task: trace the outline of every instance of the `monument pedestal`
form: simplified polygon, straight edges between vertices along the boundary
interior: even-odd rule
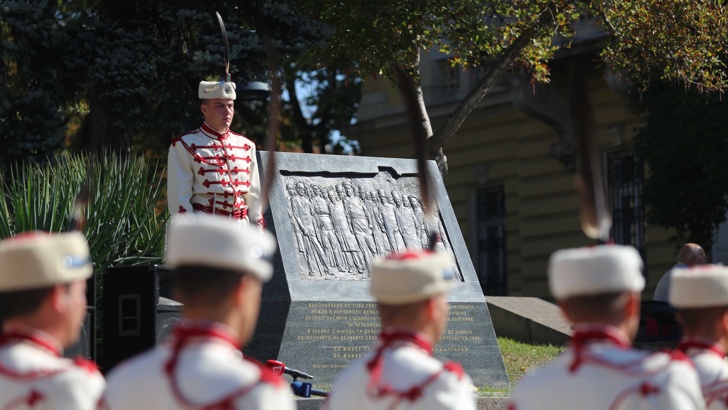
[[[433,162],[429,164],[433,175],[439,217],[436,223],[426,227],[419,197],[416,160],[284,153],[275,153],[277,168],[271,187],[269,213],[265,224],[276,234],[280,246],[274,261],[276,268],[273,278],[264,288],[260,315],[254,339],[245,349],[245,353],[260,360],[278,359],[288,366],[312,374],[317,387],[328,389],[340,371],[375,346],[380,328],[376,306],[368,291],[369,266],[372,259],[406,248],[424,248],[431,230],[437,229],[443,239],[437,248],[451,254],[456,262],[455,270],[460,280],[449,294],[450,322],[440,342],[435,348],[435,357],[460,362],[478,387],[508,387],[508,380],[485,300],[442,181]],[[264,176],[268,153],[262,152],[258,162]]]

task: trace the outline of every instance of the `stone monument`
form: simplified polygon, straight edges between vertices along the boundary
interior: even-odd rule
[[[372,259],[400,249],[427,247],[430,230],[437,229],[442,239],[437,248],[452,254],[459,280],[450,293],[450,322],[441,342],[434,348],[436,357],[460,362],[478,387],[508,387],[508,380],[484,297],[445,189],[434,162],[429,163],[433,177],[438,215],[436,226],[428,227],[425,223],[415,160],[285,153],[276,153],[276,166],[270,191],[270,209],[266,216],[266,226],[277,236],[279,251],[274,258],[275,272],[271,281],[264,288],[260,315],[254,339],[245,350],[246,354],[261,360],[278,359],[290,367],[312,374],[317,387],[328,388],[338,373],[352,361],[371,349],[376,342],[380,327],[375,304],[368,292],[369,267]],[[270,153],[259,152],[259,166],[264,177]]]

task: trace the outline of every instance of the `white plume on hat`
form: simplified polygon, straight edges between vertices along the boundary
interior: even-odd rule
[[[198,89],[198,99],[227,99],[236,100],[236,83],[229,81],[200,81]]]
[[[688,268],[676,268],[671,271],[670,276],[669,303],[673,306],[679,308],[700,308],[709,307],[728,306],[728,267],[721,265],[699,265]]]
[[[599,246],[559,250],[553,253],[549,262],[549,284],[552,295],[558,300],[576,296],[584,296],[614,292],[641,292],[644,288],[645,280],[641,272],[643,264],[642,259],[636,249],[630,246],[616,245],[601,245]]]
[[[397,305],[421,301],[449,290],[455,282],[454,263],[450,256],[445,253],[436,253],[419,250],[396,253],[374,262],[372,268],[372,277],[370,283],[370,292],[377,301],[384,304]]]
[[[266,231],[261,232],[257,227],[238,224],[226,217],[199,213],[197,214],[177,214],[171,217],[169,224],[168,241],[166,252],[166,265],[173,269],[184,265],[201,266],[237,271],[254,275],[264,282],[271,279],[273,268],[268,260],[276,250],[276,243],[273,235]]]
[[[50,234],[46,232],[31,232],[0,241],[0,292],[28,290],[88,279],[93,274],[93,267],[90,258],[89,248],[85,238],[80,232],[74,232],[58,234]]]

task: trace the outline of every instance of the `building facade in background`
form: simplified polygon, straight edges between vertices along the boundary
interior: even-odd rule
[[[569,65],[576,60],[588,68],[586,75],[613,218],[612,238],[618,243],[634,245],[645,260],[648,285],[644,296],[650,298],[657,282],[666,269],[674,264],[676,249],[670,238],[675,232],[646,225],[642,191],[646,175],[644,162],[633,150],[631,141],[642,120],[628,111],[626,91],[622,83],[596,63],[592,45],[580,48],[576,47],[553,62],[551,84],[535,85],[517,74],[510,74],[491,90],[444,149],[448,159],[449,171],[444,180],[484,291],[487,295],[511,295],[549,297],[546,269],[550,254],[560,248],[589,245],[596,243],[584,236],[579,225],[579,207],[574,181],[576,137],[569,113],[567,75]],[[381,157],[414,157],[403,101],[397,91],[387,79],[367,79],[364,84],[359,121],[348,134],[359,141],[363,155]],[[464,71],[452,66],[446,56],[435,52],[423,52],[421,66],[423,91],[429,114],[435,130],[479,79],[480,71]]]

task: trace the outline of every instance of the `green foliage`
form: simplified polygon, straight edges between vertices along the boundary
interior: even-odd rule
[[[602,57],[614,70],[632,78],[640,78],[649,80],[660,79],[677,82],[700,91],[725,91],[728,84],[728,74],[726,70],[726,58],[728,50],[728,7],[725,3],[712,0],[674,0],[657,2],[653,0],[621,0],[593,2],[592,10],[611,35],[605,46]],[[649,82],[642,82],[645,87]]]
[[[44,159],[60,147],[63,140],[63,113],[59,108],[65,106],[73,93],[70,73],[64,70],[64,53],[68,40],[60,23],[56,18],[53,2],[45,1],[31,2],[10,0],[0,3],[0,143],[4,147],[0,152],[0,171],[6,171],[9,163],[19,160]]]
[[[3,184],[3,194],[0,198],[0,238],[7,238],[22,232],[37,230],[56,232],[67,230],[71,213],[76,197],[84,183],[88,183],[91,194],[89,203],[86,208],[87,222],[83,231],[90,245],[92,257],[99,272],[110,266],[159,263],[163,254],[166,222],[169,217],[163,199],[163,189],[162,170],[158,163],[148,161],[139,156],[111,154],[97,156],[79,155],[61,155],[47,165],[32,164],[16,165],[11,170]]]
[[[232,79],[241,86],[252,80],[265,80],[269,73],[268,53],[282,55],[287,61],[298,57],[322,38],[318,25],[300,14],[291,3],[273,0],[258,0],[235,3],[219,0],[200,2],[184,0],[174,2],[127,0],[101,0],[92,2],[77,0],[27,2],[10,0],[0,4],[0,138],[7,148],[0,154],[0,161],[6,168],[12,162],[30,160],[42,161],[62,146],[66,116],[76,114],[84,119],[77,146],[98,151],[105,147],[127,152],[132,144],[146,151],[165,152],[173,137],[198,127],[201,121],[197,92],[198,82],[204,78],[220,78],[224,75],[223,46],[215,14],[218,10],[225,20],[229,41]],[[268,113],[258,111],[249,123],[264,123]],[[245,111],[244,103],[238,102],[238,109]],[[265,38],[271,39],[267,49]]]
[[[696,91],[686,91],[683,87],[660,84],[652,85],[646,93],[635,97],[632,107],[637,113],[644,114],[646,121],[644,127],[640,128],[635,138],[636,147],[649,166],[650,174],[645,186],[644,197],[648,206],[647,217],[648,222],[667,228],[675,228],[682,242],[688,240],[701,244],[706,250],[712,247],[714,229],[725,220],[725,214],[728,209],[728,168],[726,164],[728,160],[728,103],[720,95],[702,94]]]

